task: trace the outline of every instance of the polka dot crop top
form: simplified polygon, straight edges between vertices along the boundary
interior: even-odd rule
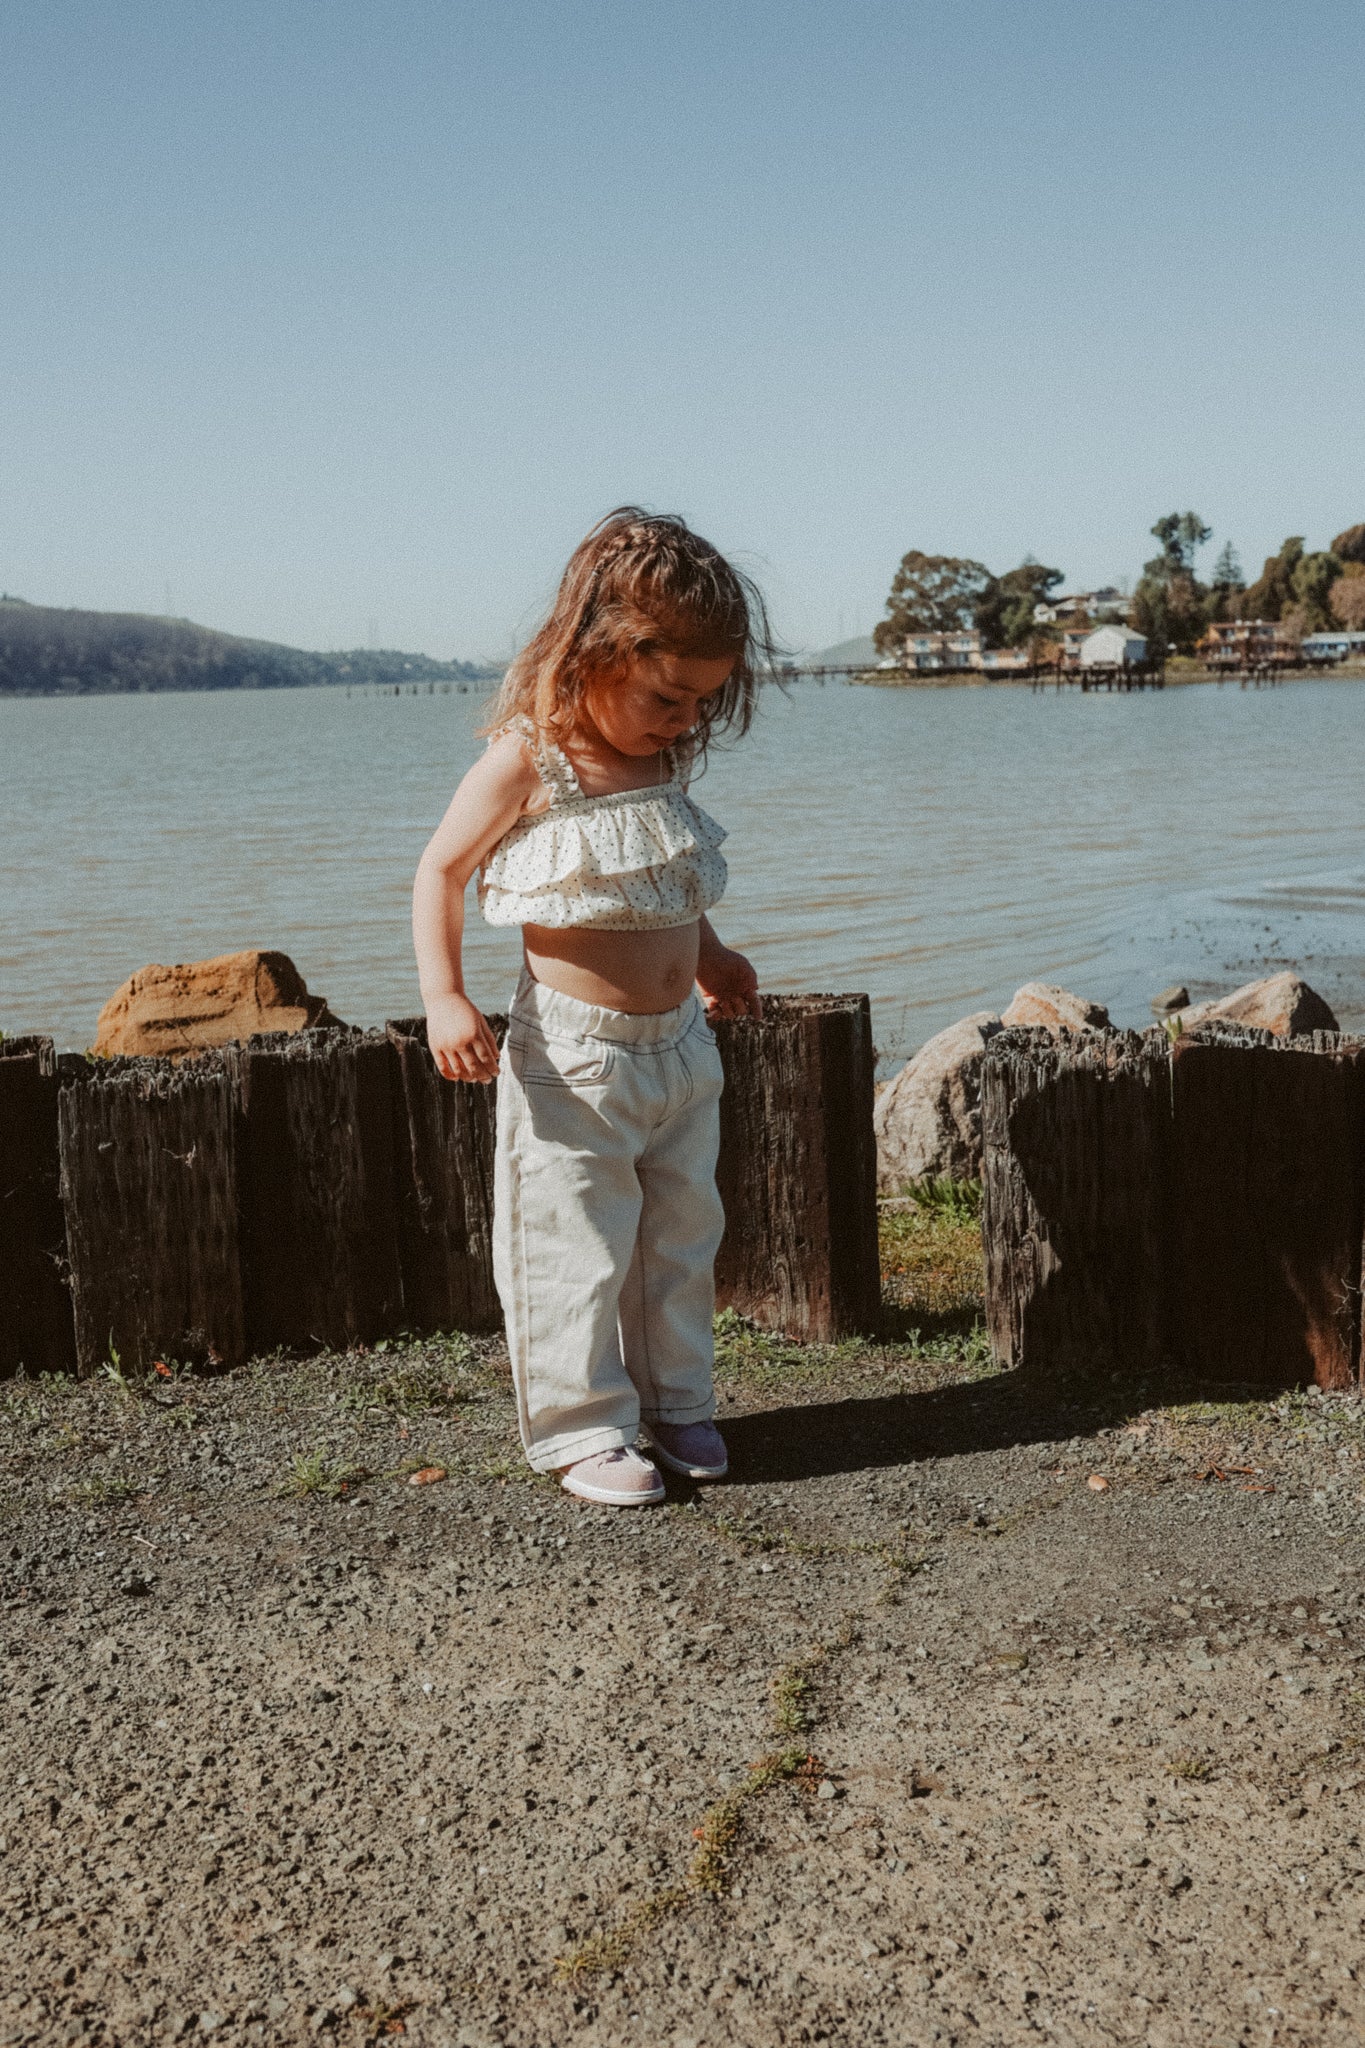
[[[491,737],[513,730],[526,741],[550,798],[549,809],[521,818],[485,858],[478,881],[479,905],[488,924],[628,930],[658,929],[693,923],[721,899],[727,880],[726,862],[718,849],[727,834],[688,794],[674,749],[664,755],[669,779],[656,787],[586,796],[567,758],[522,715]]]

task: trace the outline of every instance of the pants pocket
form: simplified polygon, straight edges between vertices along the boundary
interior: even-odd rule
[[[588,1089],[606,1084],[615,1064],[615,1048],[604,1040],[550,1037],[530,1026],[514,1021],[508,1035],[509,1064],[517,1080],[526,1088]]]

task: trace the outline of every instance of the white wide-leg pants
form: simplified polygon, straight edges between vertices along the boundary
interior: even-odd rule
[[[715,1041],[696,993],[670,1013],[641,1016],[585,1004],[542,986],[524,972],[511,1011],[498,1082],[493,1269],[505,1316],[525,1453],[535,1470],[551,1470],[634,1441],[641,1421],[683,1424],[712,1417],[714,1262],[725,1219],[715,1182],[722,1072]]]

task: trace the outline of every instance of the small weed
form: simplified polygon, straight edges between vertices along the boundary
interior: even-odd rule
[[[14,1379],[6,1383],[0,1395],[0,1416],[13,1422],[28,1423],[47,1420],[50,1403],[62,1400],[76,1390],[79,1384],[73,1375],[47,1372],[31,1377],[21,1369]]]
[[[467,1384],[461,1385],[453,1375],[451,1360],[416,1357],[395,1365],[378,1377],[357,1380],[341,1394],[339,1404],[344,1412],[360,1414],[376,1413],[403,1417],[451,1409],[474,1398],[476,1389]],[[467,1347],[468,1357],[459,1359],[456,1368],[467,1364],[472,1356],[472,1347]]]
[[[1168,1406],[1165,1410],[1166,1419],[1178,1426],[1221,1428],[1231,1433],[1248,1430],[1269,1420],[1273,1412],[1270,1404],[1259,1400],[1229,1401],[1202,1401]]]
[[[278,1491],[302,1497],[336,1498],[350,1486],[370,1476],[364,1467],[321,1450],[294,1455],[286,1481]]]
[[[98,1368],[99,1376],[108,1381],[115,1393],[121,1400],[130,1403],[136,1399],[136,1391],[122,1369],[120,1353],[114,1345],[111,1332],[109,1347],[109,1360]]]
[[[73,1487],[67,1495],[71,1505],[86,1506],[104,1506],[132,1498],[138,1490],[131,1481],[119,1475],[95,1475]]]
[[[555,1973],[560,1982],[573,1983],[589,1975],[619,1971],[643,1936],[664,1920],[686,1909],[692,1896],[685,1884],[658,1891],[636,1904],[616,1926],[589,1937],[565,1955],[555,1959]]]
[[[774,1725],[777,1732],[795,1736],[806,1733],[814,1718],[809,1703],[814,1693],[812,1670],[816,1657],[786,1666],[773,1683]]]
[[[956,1224],[978,1221],[981,1213],[982,1187],[980,1181],[957,1180],[944,1176],[927,1176],[906,1184],[897,1195],[885,1199],[881,1206],[888,1209],[911,1205],[938,1219]]]
[[[553,1472],[539,1472],[530,1467],[521,1457],[506,1456],[493,1459],[481,1468],[481,1477],[502,1484],[526,1483],[545,1486],[558,1486],[558,1475]]]
[[[1213,1767],[1209,1759],[1191,1750],[1185,1750],[1174,1755],[1167,1761],[1166,1768],[1171,1776],[1190,1782],[1205,1782],[1213,1776]]]
[[[775,1786],[794,1778],[808,1764],[809,1752],[797,1746],[765,1756],[752,1766],[746,1779],[711,1807],[694,1833],[697,1843],[685,1880],[687,1889],[720,1897],[728,1889],[729,1853],[739,1833],[744,1811],[751,1800]]]
[[[377,2003],[372,2006],[361,2006],[356,2008],[356,2017],[365,2023],[370,2040],[375,2041],[404,2034],[406,2030],[405,2019],[414,2009],[414,2001],[404,2000],[392,2005]]]

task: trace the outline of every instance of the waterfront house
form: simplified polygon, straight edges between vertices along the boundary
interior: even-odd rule
[[[1124,618],[1132,601],[1114,586],[1105,586],[1097,590],[1047,598],[1034,604],[1033,617],[1035,624],[1065,624],[1086,620],[1096,623]]]
[[[1292,633],[1277,621],[1240,620],[1211,623],[1197,646],[1209,667],[1215,669],[1241,669],[1273,664],[1283,665],[1300,658],[1300,643]]]
[[[1146,661],[1147,642],[1144,636],[1123,625],[1103,624],[1086,634],[1081,641],[1077,658],[1081,667],[1132,667]]]
[[[954,632],[939,631],[909,634],[906,639],[902,666],[922,672],[967,670],[979,665],[981,649],[981,634],[974,629]]]
[[[1337,629],[1307,635],[1301,643],[1302,656],[1307,660],[1317,662],[1336,662],[1365,659],[1365,631]]]
[[[1027,650],[1010,648],[997,649],[983,648],[981,634],[974,628],[954,632],[930,632],[907,635],[901,666],[921,672],[960,672],[969,671],[998,674],[1028,670],[1029,658]]]

